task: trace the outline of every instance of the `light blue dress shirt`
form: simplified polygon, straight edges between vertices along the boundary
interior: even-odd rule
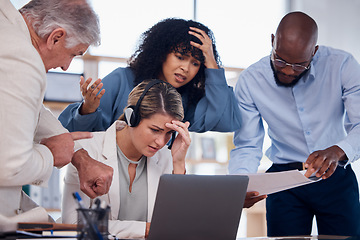
[[[327,148],[333,145],[339,146],[346,154],[349,159],[348,163],[359,159],[360,146],[360,66],[353,56],[343,51],[323,46],[320,46],[312,61],[309,72],[302,77],[294,87],[281,87],[276,84],[270,64],[270,56],[265,57],[242,72],[235,88],[235,95],[239,104],[242,120],[242,128],[235,132],[234,139],[235,148],[230,152],[229,173],[256,173],[262,157],[262,150],[264,135],[263,119],[268,125],[268,133],[272,143],[265,155],[274,163],[283,164],[293,162],[305,162],[310,153]]]

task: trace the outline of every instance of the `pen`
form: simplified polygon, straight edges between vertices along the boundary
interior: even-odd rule
[[[110,207],[107,205],[105,201],[101,201],[100,206],[99,205],[100,210],[98,218],[99,220],[103,219],[106,215],[106,213],[110,211]]]
[[[98,209],[96,210],[100,209],[101,200],[98,198],[96,198],[94,202],[94,205],[91,207],[94,209]]]
[[[83,201],[82,200],[78,192],[74,192],[73,195],[76,200],[77,200],[79,207],[79,208],[84,209]]]
[[[92,223],[91,219],[87,212],[85,210],[83,202],[78,192],[74,192],[76,193],[73,193],[73,196],[77,202],[78,203],[81,214],[84,217],[82,217],[85,226],[89,226],[90,229],[92,233],[91,235],[96,236],[100,239],[103,240],[103,238],[101,234],[96,225],[97,224]]]

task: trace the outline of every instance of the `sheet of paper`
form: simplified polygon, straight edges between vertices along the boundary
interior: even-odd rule
[[[284,190],[312,183],[319,181],[322,178],[316,178],[314,175],[309,178],[304,176],[306,170],[301,171],[297,170],[292,170],[288,171],[270,173],[266,173],[246,174],[245,175],[249,176],[248,192],[253,191],[257,191],[261,195],[269,194],[278,192]]]

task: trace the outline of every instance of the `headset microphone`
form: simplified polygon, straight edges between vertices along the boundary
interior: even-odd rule
[[[168,147],[168,149],[171,149],[176,137],[176,133],[175,130],[172,134],[171,139],[171,141]]]

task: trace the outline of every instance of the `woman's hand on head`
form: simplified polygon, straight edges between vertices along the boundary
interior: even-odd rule
[[[101,98],[104,94],[105,93],[105,89],[99,90],[103,87],[103,83],[101,83],[101,79],[97,79],[94,83],[90,85],[92,78],[89,78],[85,81],[84,77],[81,77],[80,84],[80,89],[84,100],[80,109],[80,114],[83,115],[89,114],[95,112],[98,107],[99,107]]]
[[[188,128],[190,124],[191,123],[187,122],[184,123],[180,121],[174,120],[170,123],[166,123],[166,127],[167,127],[174,130],[179,133],[178,134],[175,139],[171,149],[171,153],[173,158],[174,174],[178,173],[182,174],[185,173],[185,158],[189,147],[191,142],[190,134],[189,133]]]
[[[194,27],[190,27],[190,29],[189,34],[190,34],[198,38],[202,43],[203,44],[199,44],[192,41],[189,43],[193,46],[199,49],[203,52],[205,59],[204,65],[208,68],[212,68],[217,69],[219,68],[217,64],[215,59],[213,50],[212,41],[208,35],[202,30]]]

